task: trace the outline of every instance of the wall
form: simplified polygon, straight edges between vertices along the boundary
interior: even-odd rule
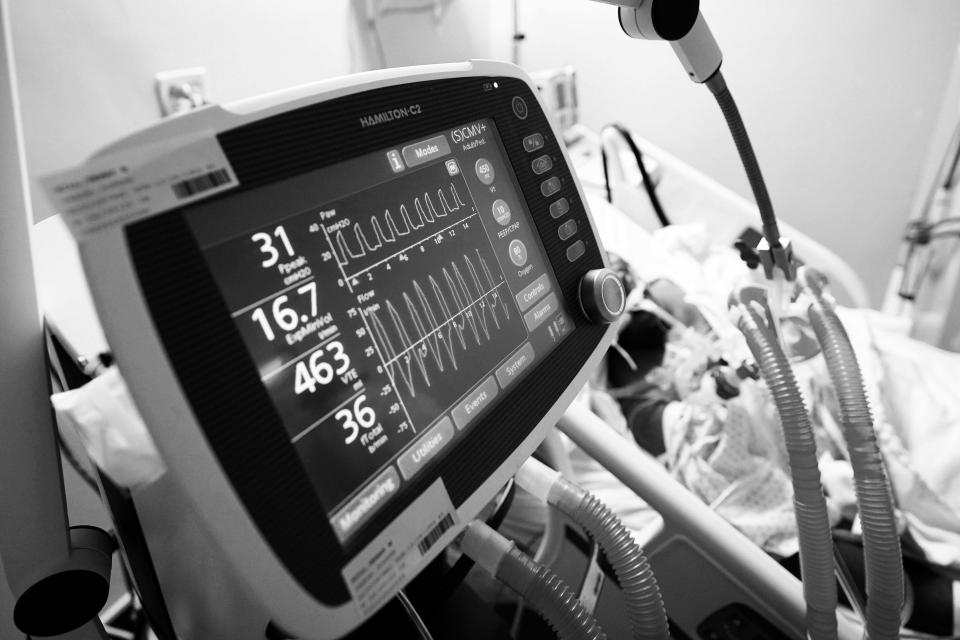
[[[843,1],[740,0],[736,2],[705,0],[700,5],[724,53],[724,72],[746,121],[779,215],[844,256],[867,283],[875,304],[879,304],[930,141],[960,28],[960,4],[938,0],[849,0]],[[521,62],[528,70],[570,63],[578,68],[583,121],[594,128],[618,119],[641,135],[749,198],[749,187],[720,114],[708,91],[688,81],[667,44],[631,40],[620,32],[614,7],[584,0],[521,0],[521,26],[526,35]]]
[[[223,103],[380,65],[369,30],[357,11],[365,3],[342,0],[284,0],[267,4],[259,0],[86,0],[82,3],[64,3],[53,0],[13,0],[11,10],[22,100],[28,166],[32,177],[79,163],[99,147],[127,133],[155,122],[160,116],[154,93],[153,76],[160,71],[199,66],[206,67],[210,100]],[[483,3],[445,0],[441,21],[428,12],[392,14],[382,18],[379,27],[388,64],[394,66],[499,55],[491,44],[493,19],[502,9],[488,10]],[[53,212],[34,186],[35,219],[41,220]]]

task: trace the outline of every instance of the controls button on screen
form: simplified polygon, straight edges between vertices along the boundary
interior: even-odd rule
[[[567,249],[566,255],[569,262],[573,262],[583,256],[586,250],[585,244],[582,240],[578,240]]]
[[[488,377],[485,381],[473,390],[459,403],[453,408],[452,417],[459,430],[463,429],[480,413],[493,402],[497,395],[499,390],[497,383],[493,377]]]
[[[541,192],[543,196],[548,197],[558,192],[561,187],[560,179],[557,177],[551,177],[543,182],[541,185]]]
[[[517,302],[521,311],[525,311],[550,291],[550,282],[547,274],[543,274],[533,282],[516,295]]]
[[[539,133],[534,133],[523,138],[523,146],[526,152],[531,153],[540,149],[544,146],[544,137]]]
[[[453,424],[449,417],[444,417],[441,421],[420,437],[408,451],[398,458],[397,462],[404,479],[408,480],[428,462],[438,455],[438,453],[452,441],[454,434]]]
[[[551,158],[547,155],[542,155],[531,162],[532,169],[536,175],[541,175],[552,169],[553,165]]]
[[[496,370],[496,376],[502,388],[505,388],[522,374],[527,369],[531,366],[534,361],[535,356],[533,346],[529,342],[524,344],[520,350],[514,354],[500,367]]]
[[[554,219],[559,218],[566,214],[570,208],[569,201],[564,196],[551,204],[549,208],[550,214]]]
[[[557,311],[559,310],[559,302],[556,294],[551,293],[548,297],[531,310],[524,315],[524,319],[527,326],[528,330],[532,332]]]
[[[413,167],[427,162],[435,158],[449,154],[451,151],[445,135],[438,135],[423,141],[411,144],[403,147],[402,152],[403,157],[409,167]]]
[[[560,239],[564,241],[570,238],[577,232],[578,226],[576,220],[569,220],[558,227],[558,235]]]

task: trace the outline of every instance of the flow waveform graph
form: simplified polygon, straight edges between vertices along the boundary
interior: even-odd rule
[[[490,343],[494,343],[511,322],[519,320],[518,312],[510,308],[509,294],[501,275],[498,282],[485,259],[477,250],[476,255],[462,254],[462,260],[451,261],[434,274],[411,282],[409,288],[402,292],[396,305],[389,299],[376,310],[367,311],[370,326],[383,358],[386,371],[396,387],[404,389],[411,398],[416,397],[418,389],[434,387],[437,377],[463,370],[465,361],[474,359],[472,352],[483,351]]]
[[[341,265],[345,267],[389,247],[398,252],[405,251],[424,239],[448,226],[455,225],[473,213],[461,195],[455,183],[451,181],[448,185],[425,191],[413,199],[412,203],[403,203],[397,209],[386,208],[382,214],[370,215],[369,224],[354,222],[351,227],[337,231],[333,238],[337,257]],[[469,213],[464,216],[460,213]]]

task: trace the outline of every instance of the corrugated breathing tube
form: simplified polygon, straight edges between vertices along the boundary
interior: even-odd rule
[[[567,480],[558,472],[531,458],[526,461],[516,476],[516,482],[524,489],[553,506],[585,529],[601,548],[613,568],[625,600],[633,638],[637,640],[665,640],[670,638],[667,617],[656,579],[647,559],[629,531],[609,508],[592,494]]]
[[[606,636],[599,624],[586,610],[575,594],[550,569],[535,562],[516,548],[515,544],[482,522],[474,521],[467,526],[460,541],[461,550],[492,575],[516,592],[521,597],[545,620],[561,640],[605,640]]]
[[[744,303],[735,297],[731,299],[731,309],[737,315],[736,322],[761,370],[762,376],[772,394],[783,428],[794,491],[794,505],[799,537],[801,571],[805,599],[807,604],[806,619],[809,637],[814,640],[836,639],[837,635],[836,605],[837,598],[832,537],[818,464],[813,429],[792,369],[780,345],[764,328],[766,321],[749,303]]]
[[[808,311],[810,320],[819,342],[839,401],[842,425],[853,473],[863,532],[867,599],[866,623],[868,636],[873,640],[899,639],[904,590],[902,557],[895,516],[892,492],[878,445],[860,368],[848,336],[835,310],[834,302],[822,289],[827,279],[814,269],[802,268],[798,276],[798,283],[813,299]]]

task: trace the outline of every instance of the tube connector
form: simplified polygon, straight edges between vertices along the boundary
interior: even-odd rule
[[[459,545],[462,552],[473,560],[482,568],[491,575],[496,576],[502,560],[515,547],[514,543],[503,536],[483,522],[476,520],[468,524],[460,538]]]
[[[550,468],[545,464],[533,458],[528,458],[517,472],[515,480],[519,486],[542,502],[549,503],[551,490],[558,482],[561,477],[560,472]]]
[[[791,241],[787,238],[779,237],[779,246],[772,248],[766,237],[761,239],[758,244],[757,249],[766,279],[774,280],[776,269],[780,270],[788,281],[796,281],[797,268],[794,259]]]

